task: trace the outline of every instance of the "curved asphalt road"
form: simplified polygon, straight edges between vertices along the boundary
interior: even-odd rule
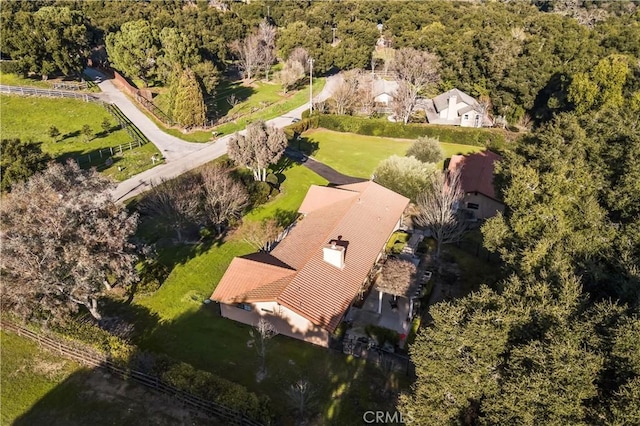
[[[103,100],[116,104],[120,109],[164,155],[166,162],[153,168],[136,175],[120,183],[112,192],[113,200],[122,202],[149,189],[163,180],[173,178],[183,173],[213,160],[225,154],[227,150],[227,143],[232,135],[228,135],[209,143],[190,143],[167,134],[161,130],[145,115],[110,81],[106,79],[98,84],[103,92],[100,96]],[[309,108],[308,103],[281,116],[268,121],[267,124],[280,128],[290,125],[294,119],[300,119],[303,111]],[[341,81],[341,75],[335,75],[328,78],[322,91],[314,99],[318,101],[327,100]],[[94,77],[99,75],[103,77],[97,70],[89,69],[88,74]]]

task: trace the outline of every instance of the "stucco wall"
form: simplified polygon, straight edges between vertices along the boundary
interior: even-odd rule
[[[477,112],[472,110],[464,114],[460,117],[460,125],[463,127],[481,127],[482,125],[482,116]],[[468,114],[469,119],[465,119],[463,115]],[[476,116],[478,116],[477,122],[476,120]]]
[[[268,320],[275,326],[279,333],[291,337],[325,347],[329,345],[329,333],[325,330],[313,324],[305,318],[285,307],[280,305],[275,302],[261,302],[250,304],[251,309],[250,311],[239,308],[234,305],[220,304],[221,314],[223,317],[254,326],[262,316]]]
[[[463,207],[473,212],[478,219],[484,219],[495,216],[499,212],[504,212],[504,204],[478,193],[467,193],[463,199]],[[471,203],[478,204],[478,210],[468,208],[466,203]]]

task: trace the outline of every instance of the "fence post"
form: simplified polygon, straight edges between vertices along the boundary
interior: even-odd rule
[[[99,150],[100,159],[101,158],[103,158],[102,151],[103,150]]]
[[[122,154],[122,144],[119,145],[120,150],[120,154]]]
[[[132,142],[130,142],[129,145],[129,150],[132,150],[133,149],[132,144]]]
[[[108,148],[110,149],[110,152],[112,156],[113,154],[113,147]]]

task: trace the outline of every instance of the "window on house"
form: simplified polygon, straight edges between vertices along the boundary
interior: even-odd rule
[[[269,313],[273,313],[273,311],[265,308],[261,308],[261,312],[262,311]]]
[[[479,209],[479,204],[475,203],[467,203],[466,207],[469,209],[473,209],[475,210]]]
[[[252,309],[251,305],[250,304],[240,303],[236,305],[237,307],[246,311],[251,311]]]
[[[468,114],[464,114],[464,119],[468,119],[469,117],[469,115]]]

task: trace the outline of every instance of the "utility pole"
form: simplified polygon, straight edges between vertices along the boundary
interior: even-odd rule
[[[313,82],[313,64],[314,60],[313,58],[309,58],[308,60],[310,73],[310,113],[314,112],[313,111],[313,90],[312,86]]]

